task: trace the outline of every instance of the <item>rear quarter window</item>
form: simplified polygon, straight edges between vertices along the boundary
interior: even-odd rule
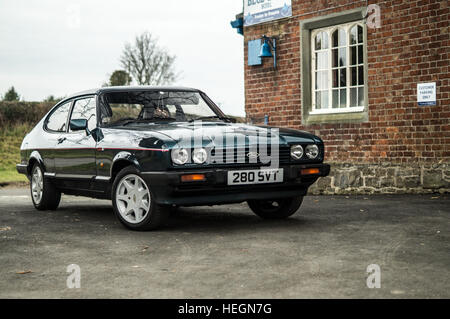
[[[66,130],[67,120],[70,109],[71,104],[71,100],[59,106],[54,110],[53,111],[48,118],[46,124],[46,129],[47,129],[51,131],[61,132],[65,132]]]

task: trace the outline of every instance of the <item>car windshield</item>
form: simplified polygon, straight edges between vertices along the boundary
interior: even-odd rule
[[[150,91],[105,92],[100,97],[101,121],[102,126],[112,126],[144,123],[165,122],[175,121],[179,122],[200,120],[207,119],[222,119],[222,115],[215,112],[199,92],[179,91]]]

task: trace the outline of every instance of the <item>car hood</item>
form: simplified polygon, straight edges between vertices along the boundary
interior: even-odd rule
[[[236,145],[247,145],[256,143],[258,136],[260,142],[262,137],[266,137],[267,143],[272,143],[277,142],[281,145],[300,143],[314,143],[319,144],[323,141],[318,137],[307,132],[292,129],[264,126],[257,126],[240,123],[208,122],[205,121],[200,124],[195,122],[191,123],[181,122],[177,122],[165,124],[160,124],[140,125],[103,129],[106,139],[110,132],[114,137],[116,143],[131,143],[136,146],[145,147],[158,147],[171,148],[184,142],[190,142],[192,138],[203,146],[216,146],[221,143],[226,144],[235,141]],[[218,137],[223,140],[219,141]]]

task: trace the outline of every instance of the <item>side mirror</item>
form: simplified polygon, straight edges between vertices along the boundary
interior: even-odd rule
[[[73,119],[69,121],[69,126],[72,131],[76,131],[85,130],[88,136],[90,133],[90,132],[88,128],[88,121],[85,119]]]

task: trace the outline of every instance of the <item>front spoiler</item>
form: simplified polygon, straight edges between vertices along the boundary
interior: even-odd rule
[[[281,198],[301,196],[305,196],[308,189],[319,177],[323,177],[328,175],[330,170],[330,165],[326,164],[307,164],[303,165],[296,165],[280,166],[285,172],[283,183],[242,185],[232,186],[227,186],[227,173],[231,170],[239,170],[239,168],[227,168],[199,169],[163,172],[142,172],[142,175],[149,185],[155,198],[156,203],[163,205],[194,206],[199,205],[209,205],[231,203],[237,203],[254,199]],[[181,182],[181,176],[186,174],[205,174],[207,181],[197,182],[189,182],[185,183]],[[301,175],[300,171],[306,168],[318,168],[320,173],[312,175]]]

